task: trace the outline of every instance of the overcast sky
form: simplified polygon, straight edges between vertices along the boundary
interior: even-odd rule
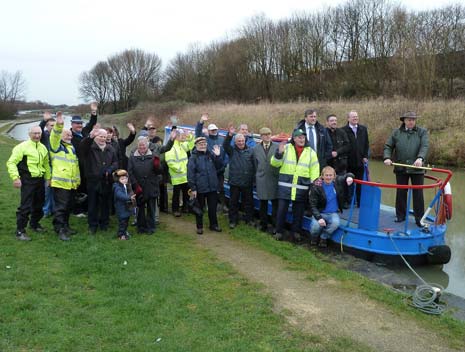
[[[0,26],[0,69],[12,72],[21,70],[27,83],[26,99],[30,101],[39,100],[54,104],[64,103],[70,105],[80,103],[78,88],[78,79],[81,72],[89,70],[99,61],[105,60],[109,56],[127,49],[138,48],[157,54],[162,60],[164,66],[179,52],[185,52],[190,44],[197,43],[204,44],[233,35],[250,17],[262,13],[272,19],[286,18],[297,12],[311,12],[319,10],[326,6],[334,6],[345,1],[295,0],[276,1],[270,0],[177,0],[69,0],[8,0],[2,2]],[[432,9],[452,2],[447,0],[405,0],[398,2],[411,10]]]

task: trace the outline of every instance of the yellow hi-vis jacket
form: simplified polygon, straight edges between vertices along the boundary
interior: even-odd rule
[[[188,157],[187,152],[193,148],[194,144],[194,140],[192,136],[188,136],[189,140],[184,142],[181,142],[175,139],[173,146],[169,151],[165,153],[165,161],[168,165],[171,182],[173,186],[181,184],[187,183],[187,169]]]
[[[270,162],[273,167],[279,167],[278,192],[278,198],[296,201],[307,201],[309,189],[312,181],[318,178],[320,172],[317,154],[309,146],[305,146],[297,162],[297,154],[294,145],[290,143],[285,146],[285,149],[283,155],[277,154],[273,155]]]
[[[42,177],[46,180],[50,180],[50,174],[49,155],[46,147],[42,143],[33,141],[30,139],[17,145],[13,148],[12,153],[6,164],[9,175],[12,180],[23,178],[35,178]]]
[[[73,145],[61,142],[61,134],[64,126],[56,124],[55,125],[50,134],[50,152],[52,164],[52,171],[51,186],[54,187],[68,190],[77,189],[80,183],[80,173],[78,159]]]

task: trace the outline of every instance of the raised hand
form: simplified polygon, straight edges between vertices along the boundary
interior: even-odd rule
[[[214,145],[212,150],[214,154],[214,155],[219,156],[220,156],[221,152],[220,146],[218,145]]]
[[[97,112],[98,107],[97,103],[93,102],[92,104],[91,102],[90,109],[91,107],[91,112],[92,114],[96,114]]]
[[[127,127],[132,134],[134,134],[136,131],[134,125],[130,122],[128,122],[127,125]]]
[[[43,116],[43,120],[46,121],[50,120],[52,117],[51,113],[49,111],[45,111],[47,112],[44,112]]]
[[[200,121],[201,123],[205,123],[204,122],[208,121],[209,116],[208,113],[205,113],[201,116]]]
[[[282,141],[279,145],[278,149],[280,154],[284,153],[285,147],[287,143],[286,141]]]
[[[60,111],[59,110],[56,114],[56,121],[57,125],[63,125],[64,123],[63,113]]]

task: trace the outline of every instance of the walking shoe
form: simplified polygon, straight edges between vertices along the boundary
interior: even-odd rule
[[[310,241],[310,245],[313,246],[317,246],[319,242],[319,241],[318,237],[312,237]]]
[[[278,232],[277,232],[272,236],[278,241],[284,240],[283,239],[283,234]]]
[[[202,235],[203,233],[203,228],[197,228],[196,232],[198,235]]]
[[[176,211],[172,214],[176,217],[181,217],[181,213],[178,211]]]
[[[22,241],[31,241],[31,238],[27,236],[25,231],[23,230],[18,230],[16,233],[16,239]]]
[[[396,217],[394,221],[394,222],[399,223],[406,221],[405,220],[405,218],[400,218]]]
[[[59,239],[63,241],[69,241],[70,239],[71,238],[67,237],[67,233],[66,228],[62,228],[61,230],[60,228],[59,235]]]
[[[33,232],[42,233],[46,231],[45,228],[43,228],[39,223],[35,225],[31,225],[30,227]]]
[[[319,242],[319,247],[324,248],[328,247],[328,244],[327,239],[325,239],[321,238]]]
[[[302,236],[298,233],[294,233],[293,238],[294,236],[294,241],[297,242],[301,242],[302,240]]]
[[[77,213],[79,214],[74,214],[75,216],[79,218],[84,218],[88,216],[84,213]]]
[[[236,227],[236,223],[230,223],[229,226],[230,229],[234,229]]]
[[[77,234],[77,231],[67,226],[66,228],[65,226],[66,234],[69,235],[73,235]]]
[[[222,229],[217,225],[213,225],[215,226],[210,226],[210,230],[213,231],[218,232],[222,232]]]

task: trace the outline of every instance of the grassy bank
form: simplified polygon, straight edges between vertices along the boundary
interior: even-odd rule
[[[346,113],[352,110],[358,111],[360,118],[360,123],[368,126],[372,158],[381,158],[384,144],[393,129],[400,125],[399,116],[405,111],[414,110],[421,116],[418,120],[418,125],[427,128],[430,132],[430,148],[428,161],[432,164],[465,167],[465,102],[461,100],[419,101],[400,99],[383,99],[360,101],[342,101],[302,103],[282,103],[270,104],[266,103],[245,105],[216,103],[195,105],[176,102],[161,104],[142,104],[135,110],[128,113],[107,117],[111,119],[135,120],[140,128],[143,124],[148,115],[152,115],[156,117],[160,126],[164,125],[174,110],[181,119],[181,123],[192,124],[196,122],[203,112],[209,112],[212,121],[225,129],[230,121],[236,124],[243,122],[248,123],[251,130],[256,133],[260,127],[267,126],[271,127],[274,132],[286,131],[291,132],[297,121],[303,118],[303,111],[311,106],[319,110],[319,122],[324,123],[327,115],[334,112],[339,118],[339,126],[346,124]]]

